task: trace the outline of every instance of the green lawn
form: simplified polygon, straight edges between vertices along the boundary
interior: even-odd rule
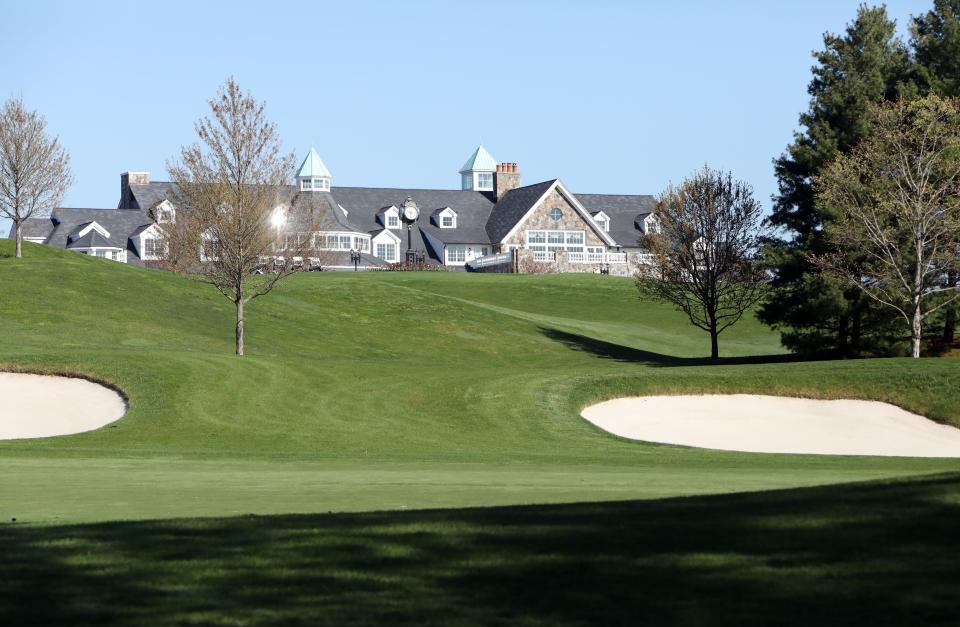
[[[612,438],[577,416],[584,404],[620,395],[691,391],[751,392],[885,400],[960,426],[960,364],[956,360],[789,362],[773,332],[749,318],[720,337],[723,366],[706,365],[708,338],[667,307],[638,301],[630,280],[590,275],[526,276],[440,273],[300,274],[248,308],[248,357],[232,356],[232,307],[210,287],[183,278],[27,244],[25,260],[12,260],[8,241],[0,246],[0,363],[7,369],[83,373],[120,386],[131,400],[127,417],[98,431],[61,438],[0,442],[0,542],[19,576],[0,583],[0,616],[60,623],[135,624],[150,622],[213,624],[319,623],[568,624],[632,622],[637,616],[668,624],[695,623],[705,608],[756,587],[758,598],[743,606],[757,625],[763,617],[842,624],[951,618],[938,590],[960,583],[942,555],[958,542],[937,517],[960,515],[960,460],[946,460],[740,454],[647,444]],[[855,612],[868,592],[891,592],[897,576],[914,577],[923,557],[930,558],[926,590]],[[828,587],[838,611],[796,609]],[[876,557],[847,545],[854,534],[858,548],[881,543]],[[792,590],[799,596],[782,611],[772,605]],[[104,598],[81,598],[100,585],[112,588]]]

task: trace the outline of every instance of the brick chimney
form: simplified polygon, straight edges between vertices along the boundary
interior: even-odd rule
[[[139,172],[129,171],[121,174],[121,196],[118,208],[123,209],[140,209],[130,189],[130,185],[148,185],[150,181],[149,178],[149,172]]]
[[[513,189],[520,187],[521,183],[520,175],[517,168],[517,163],[502,163],[497,165],[494,182],[494,192],[496,200],[499,201],[508,192]]]

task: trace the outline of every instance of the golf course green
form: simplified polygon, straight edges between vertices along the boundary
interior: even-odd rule
[[[247,307],[247,357],[233,356],[233,306],[208,285],[186,278],[27,243],[24,259],[12,259],[12,242],[0,241],[0,370],[85,376],[122,389],[130,405],[123,419],[95,431],[62,437],[0,441],[0,551],[7,576],[0,577],[0,624],[437,624],[581,625],[586,624],[715,624],[956,624],[960,619],[956,593],[960,580],[960,460],[751,454],[650,444],[612,437],[578,416],[587,404],[621,396],[669,393],[748,393],[886,401],[947,424],[960,425],[960,361],[945,359],[799,361],[784,353],[777,334],[750,317],[720,336],[721,364],[708,364],[709,339],[668,306],[640,301],[630,279],[590,275],[521,276],[454,273],[302,273]]]

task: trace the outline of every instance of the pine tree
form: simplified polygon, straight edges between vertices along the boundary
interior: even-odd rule
[[[912,37],[911,42],[914,52],[918,76],[921,89],[942,97],[960,97],[960,0],[935,0],[933,9],[922,15],[913,18],[911,28]],[[942,324],[942,341],[947,344],[952,343],[955,339],[958,316],[958,307],[954,305],[945,309]],[[949,285],[957,285],[960,280],[956,273],[952,273],[947,278]]]
[[[766,253],[768,266],[774,275],[772,295],[759,311],[760,320],[780,330],[784,346],[799,352],[831,351],[846,356],[880,348],[888,337],[888,316],[882,314],[857,291],[821,274],[810,262],[808,255],[831,252],[823,236],[823,225],[836,217],[815,202],[813,179],[839,154],[846,154],[867,134],[868,104],[915,96],[914,69],[907,47],[896,34],[896,23],[888,17],[885,7],[862,7],[843,35],[825,33],[823,50],[813,53],[816,61],[808,91],[811,97],[809,110],[800,116],[801,129],[783,154],[774,161],[779,193],[774,198],[774,209],[767,223],[780,230],[781,236],[768,242]]]

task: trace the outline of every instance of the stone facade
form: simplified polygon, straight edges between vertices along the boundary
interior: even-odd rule
[[[649,255],[642,253],[626,253],[626,263],[582,263],[570,261],[568,253],[562,251],[555,254],[554,260],[548,261],[539,261],[535,259],[534,251],[523,249],[513,250],[513,262],[510,269],[515,273],[524,274],[588,273],[597,274],[605,273],[616,276],[634,276],[643,267],[649,265]],[[501,272],[508,271],[499,268],[495,271]]]
[[[494,185],[494,189],[496,200],[499,201],[505,194],[513,189],[520,187],[521,181],[519,172],[511,170],[506,172],[508,164],[501,164],[502,170],[498,170],[495,174]]]
[[[607,246],[596,232],[593,227],[584,220],[570,202],[555,188],[536,208],[526,221],[520,224],[518,229],[506,240],[505,245],[526,246],[526,230],[581,230],[585,232],[585,246],[603,246],[605,251]],[[563,216],[558,220],[554,220],[549,214],[554,207],[560,208]]]

